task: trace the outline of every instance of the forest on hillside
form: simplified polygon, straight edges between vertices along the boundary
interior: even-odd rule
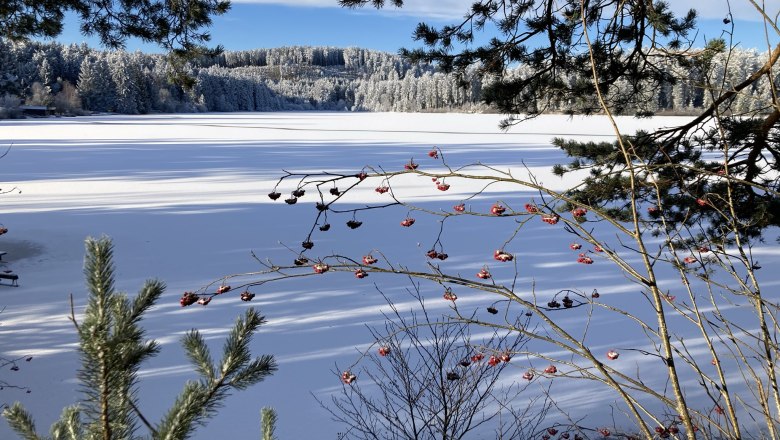
[[[19,115],[19,104],[53,106],[61,113],[104,112],[131,114],[214,111],[218,112],[299,110],[420,112],[425,111],[490,111],[491,107],[483,102],[483,82],[492,80],[478,74],[479,66],[473,67],[460,77],[443,72],[433,64],[411,63],[400,56],[368,49],[302,46],[224,52],[217,56],[197,59],[180,68],[193,81],[187,88],[172,79],[175,70],[165,55],[136,52],[96,50],[85,45],[33,42],[13,42],[0,39],[0,118]],[[624,113],[649,114],[661,111],[686,113],[711,103],[710,95],[702,86],[705,74],[710,75],[710,83],[736,84],[737,78],[724,77],[724,72],[754,72],[762,63],[761,54],[753,50],[736,50],[726,54],[714,56],[708,73],[667,60],[662,66],[667,81],[659,88],[648,88],[648,95],[639,97]],[[771,96],[769,79],[765,77],[749,90],[737,95],[731,108],[733,112],[761,112],[759,97]],[[527,109],[561,113],[574,112],[585,103],[547,101],[523,103]],[[509,70],[508,75],[523,76],[530,72],[520,64]],[[630,84],[618,82],[610,86],[609,93],[619,94]],[[579,78],[567,79],[574,85]]]

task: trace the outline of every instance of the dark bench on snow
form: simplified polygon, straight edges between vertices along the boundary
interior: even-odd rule
[[[17,274],[9,273],[4,273],[0,272],[0,279],[6,279],[11,280],[11,286],[18,287],[18,283],[17,281],[19,277]]]

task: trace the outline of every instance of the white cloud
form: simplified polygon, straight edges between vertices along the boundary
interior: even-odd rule
[[[749,0],[674,0],[669,2],[671,9],[677,13],[683,14],[692,8],[697,10],[701,19],[713,19],[724,18],[727,14],[729,3],[734,17],[740,20],[760,21],[761,17]],[[380,13],[401,14],[420,18],[451,19],[462,18],[474,0],[405,0],[405,5],[401,10],[391,6],[386,6]],[[338,0],[232,0],[237,3],[271,4],[298,7],[338,7]],[[780,0],[757,0],[758,4],[764,3],[768,15],[773,17],[780,12]],[[367,11],[376,11],[373,7],[367,6],[361,9]]]

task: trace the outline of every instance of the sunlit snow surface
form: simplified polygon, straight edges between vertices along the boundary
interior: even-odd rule
[[[151,420],[158,420],[188,379],[196,379],[177,342],[182,333],[196,327],[213,343],[214,357],[218,357],[226,330],[246,306],[258,306],[269,322],[255,338],[253,352],[275,354],[281,369],[263,383],[230,397],[218,416],[197,432],[196,439],[259,438],[259,408],[272,405],[279,413],[279,439],[334,439],[343,428],[332,421],[311,395],[328,402],[328,394],[341,388],[334,368],[352,365],[371,338],[366,326],[380,326],[385,305],[377,287],[407,310],[414,305],[405,291],[410,285],[406,279],[373,275],[363,280],[337,273],[263,286],[252,303],[241,302],[236,292],[216,298],[208,307],[194,305],[183,310],[177,301],[184,290],[194,290],[227,275],[261,269],[250,253],[288,265],[295,256],[282,243],[298,250],[316,215],[311,191],[292,207],[266,198],[283,170],[357,173],[365,164],[398,171],[412,158],[425,170],[442,170],[442,164],[425,155],[434,144],[440,147],[448,164],[454,167],[480,161],[525,179],[530,171],[545,185],[559,190],[577,183],[575,178],[563,181],[550,173],[550,166],[567,160],[550,142],[555,136],[602,141],[614,139],[606,118],[541,117],[502,132],[498,129],[499,115],[358,113],[256,113],[234,114],[119,116],[0,121],[0,143],[11,148],[1,161],[3,191],[16,186],[22,191],[3,195],[0,221],[10,232],[0,239],[4,268],[20,274],[19,288],[0,287],[0,349],[5,357],[34,355],[18,372],[0,371],[0,379],[33,388],[29,395],[14,389],[0,390],[0,402],[21,401],[35,416],[39,430],[45,433],[64,407],[77,399],[75,333],[67,317],[70,312],[69,294],[73,294],[77,315],[85,303],[82,269],[84,237],[106,234],[114,238],[118,288],[134,294],[147,276],[164,279],[169,289],[144,322],[149,336],[163,343],[163,353],[144,366],[140,391],[141,409]],[[603,299],[622,306],[647,304],[639,290],[603,259],[590,266],[576,264],[576,254],[568,248],[571,238],[560,228],[533,221],[507,249],[518,256],[518,292],[529,292],[533,282],[540,300],[562,289],[600,290]],[[417,223],[409,229],[398,226],[409,210],[398,207],[359,214],[365,225],[353,232],[343,224],[350,216],[331,217],[332,231],[314,234],[312,257],[336,252],[357,258],[375,249],[392,260],[422,267],[439,230],[438,218],[417,213]],[[440,265],[446,271],[471,277],[485,264],[493,264],[492,252],[508,239],[514,220],[501,218],[491,229],[474,229],[467,217],[448,220],[443,243],[451,257]],[[446,210],[480,188],[453,180],[447,193],[436,191],[428,178],[404,178],[391,181],[395,192],[427,209]],[[584,382],[566,382],[555,397],[576,416],[589,415],[591,427],[611,423],[610,405],[617,397],[603,388],[593,394]],[[600,313],[591,325],[587,339],[597,353],[647,344],[639,331],[617,327],[611,315]],[[485,212],[498,199],[517,209],[539,195],[529,190],[496,186],[467,204],[475,211]],[[638,371],[651,379],[664,369],[659,360],[628,351],[618,360],[629,375]],[[780,252],[770,245],[757,249],[766,288],[776,288]],[[622,131],[679,124],[683,119],[663,118],[644,120],[618,118]],[[348,202],[357,206],[384,200],[372,190],[381,182],[368,179]],[[422,285],[430,307],[446,313],[448,305],[438,286]],[[481,307],[493,299],[473,292],[458,292],[460,308]],[[517,379],[530,366],[545,367],[518,357],[507,371]],[[561,311],[562,323],[582,321],[585,310]],[[512,268],[491,268],[499,282],[511,282]],[[691,350],[705,350],[693,332],[688,339]],[[672,291],[679,286],[671,276],[661,282]],[[12,438],[6,423],[0,424],[0,438]],[[613,247],[619,246],[613,234],[601,237]]]

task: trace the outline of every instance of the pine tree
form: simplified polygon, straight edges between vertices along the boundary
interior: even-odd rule
[[[74,314],[70,316],[78,332],[82,366],[78,375],[84,397],[79,404],[65,408],[60,419],[51,427],[50,436],[51,440],[113,440],[138,439],[139,418],[150,432],[149,439],[183,440],[190,437],[197,426],[216,414],[216,409],[232,390],[242,390],[262,380],[277,369],[273,356],[264,355],[251,360],[248,346],[256,329],[266,321],[251,307],[236,322],[225,343],[223,359],[215,365],[204,339],[195,329],[184,335],[182,343],[194,368],[201,376],[199,380],[188,382],[170,410],[158,424],[153,425],[140,413],[136,393],[139,369],[142,363],[157,354],[160,348],[155,340],[148,340],[140,322],[145,312],[153,306],[165,289],[164,283],[157,280],[148,280],[133,299],[114,290],[113,245],[106,237],[99,239],[87,239],[85,269],[89,297],[83,320],[79,323]],[[3,411],[3,415],[20,437],[29,440],[45,438],[37,434],[32,417],[18,402]]]
[[[277,440],[275,432],[277,417],[276,413],[274,409],[270,407],[266,407],[261,409],[261,440]]]

